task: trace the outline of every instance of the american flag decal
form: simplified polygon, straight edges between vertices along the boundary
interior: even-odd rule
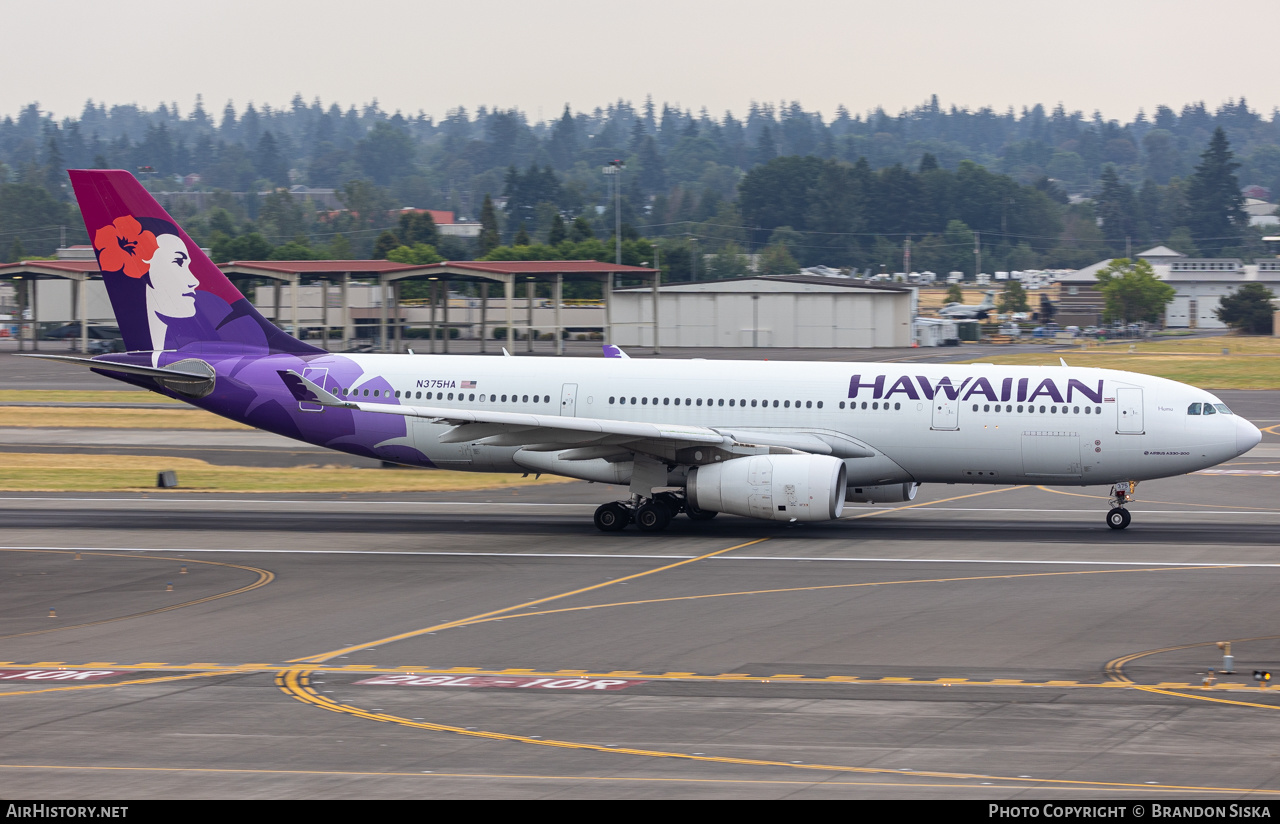
[[[460,388],[465,389],[473,389],[477,387],[476,381],[462,381]]]
[[[1115,399],[1112,397],[1108,398],[1104,398],[1104,403],[1114,403]]]

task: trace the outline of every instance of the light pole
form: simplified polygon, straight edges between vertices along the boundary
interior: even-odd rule
[[[605,175],[611,176],[613,180],[615,215],[615,247],[616,257],[615,264],[622,265],[621,246],[620,196],[621,174],[625,169],[625,162],[619,159],[611,160],[602,170]]]

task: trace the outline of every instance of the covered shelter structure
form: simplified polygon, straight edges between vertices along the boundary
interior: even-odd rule
[[[30,311],[31,337],[33,351],[39,351],[39,326],[40,320],[38,294],[39,290],[28,286],[38,280],[62,280],[72,283],[70,318],[80,323],[79,352],[86,352],[88,347],[88,301],[86,291],[88,282],[92,279],[101,277],[96,260],[33,260],[4,264],[0,264],[0,279],[8,279],[16,285],[19,296],[19,327],[26,323],[25,316]],[[24,336],[19,332],[19,350],[25,347]]]
[[[612,305],[615,278],[622,277],[651,281],[656,319],[660,273],[657,269],[591,261],[447,261],[423,266],[405,266],[399,270],[385,272],[379,277],[383,287],[382,341],[384,351],[399,351],[403,336],[403,322],[398,319],[392,331],[394,340],[389,340],[387,307],[393,302],[399,306],[399,285],[410,279],[425,279],[432,282],[431,351],[435,351],[436,329],[435,306],[443,307],[443,351],[448,352],[448,292],[451,281],[471,281],[480,283],[482,352],[487,335],[484,327],[490,283],[502,284],[506,308],[506,327],[509,342],[515,330],[524,329],[528,352],[532,350],[533,312],[536,284],[541,281],[552,285],[552,302],[555,313],[554,334],[557,356],[564,353],[562,316],[564,281],[600,281],[605,309],[604,342],[613,343]],[[524,324],[517,324],[515,317],[516,287],[519,282],[524,282],[527,302]],[[660,352],[656,322],[653,340],[655,353]],[[446,300],[437,300],[437,292],[442,286]],[[393,294],[386,294],[389,286]]]

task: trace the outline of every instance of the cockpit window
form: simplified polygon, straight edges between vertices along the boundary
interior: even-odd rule
[[[1229,408],[1224,404],[1214,404],[1214,406],[1218,412],[1224,414],[1233,414]]]
[[[1201,411],[1202,403],[1193,403],[1189,405],[1187,414],[1196,416],[1201,415]]]
[[[1205,403],[1203,406],[1203,414],[1208,415],[1217,414],[1213,404]]]

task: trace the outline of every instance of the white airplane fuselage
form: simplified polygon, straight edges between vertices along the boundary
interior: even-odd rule
[[[1222,401],[1204,390],[1162,378],[1094,368],[763,361],[666,360],[345,354],[331,357],[357,362],[369,385],[389,386],[399,404],[699,426],[753,432],[818,434],[839,446],[847,442],[874,454],[847,458],[849,484],[935,483],[1096,485],[1174,476],[1208,468],[1242,454],[1260,441],[1258,429],[1241,417],[1220,411]],[[406,435],[434,466],[473,471],[527,471],[532,464],[519,458],[521,448],[475,443],[439,443],[439,436],[452,427],[415,418]],[[1188,415],[1191,404],[1214,404],[1214,415]],[[555,470],[545,468],[548,454],[537,468],[577,477],[572,461]],[[364,384],[345,388],[362,401],[373,400]],[[326,356],[308,360],[311,370],[324,369]],[[359,412],[357,418],[373,421],[381,416]]]

